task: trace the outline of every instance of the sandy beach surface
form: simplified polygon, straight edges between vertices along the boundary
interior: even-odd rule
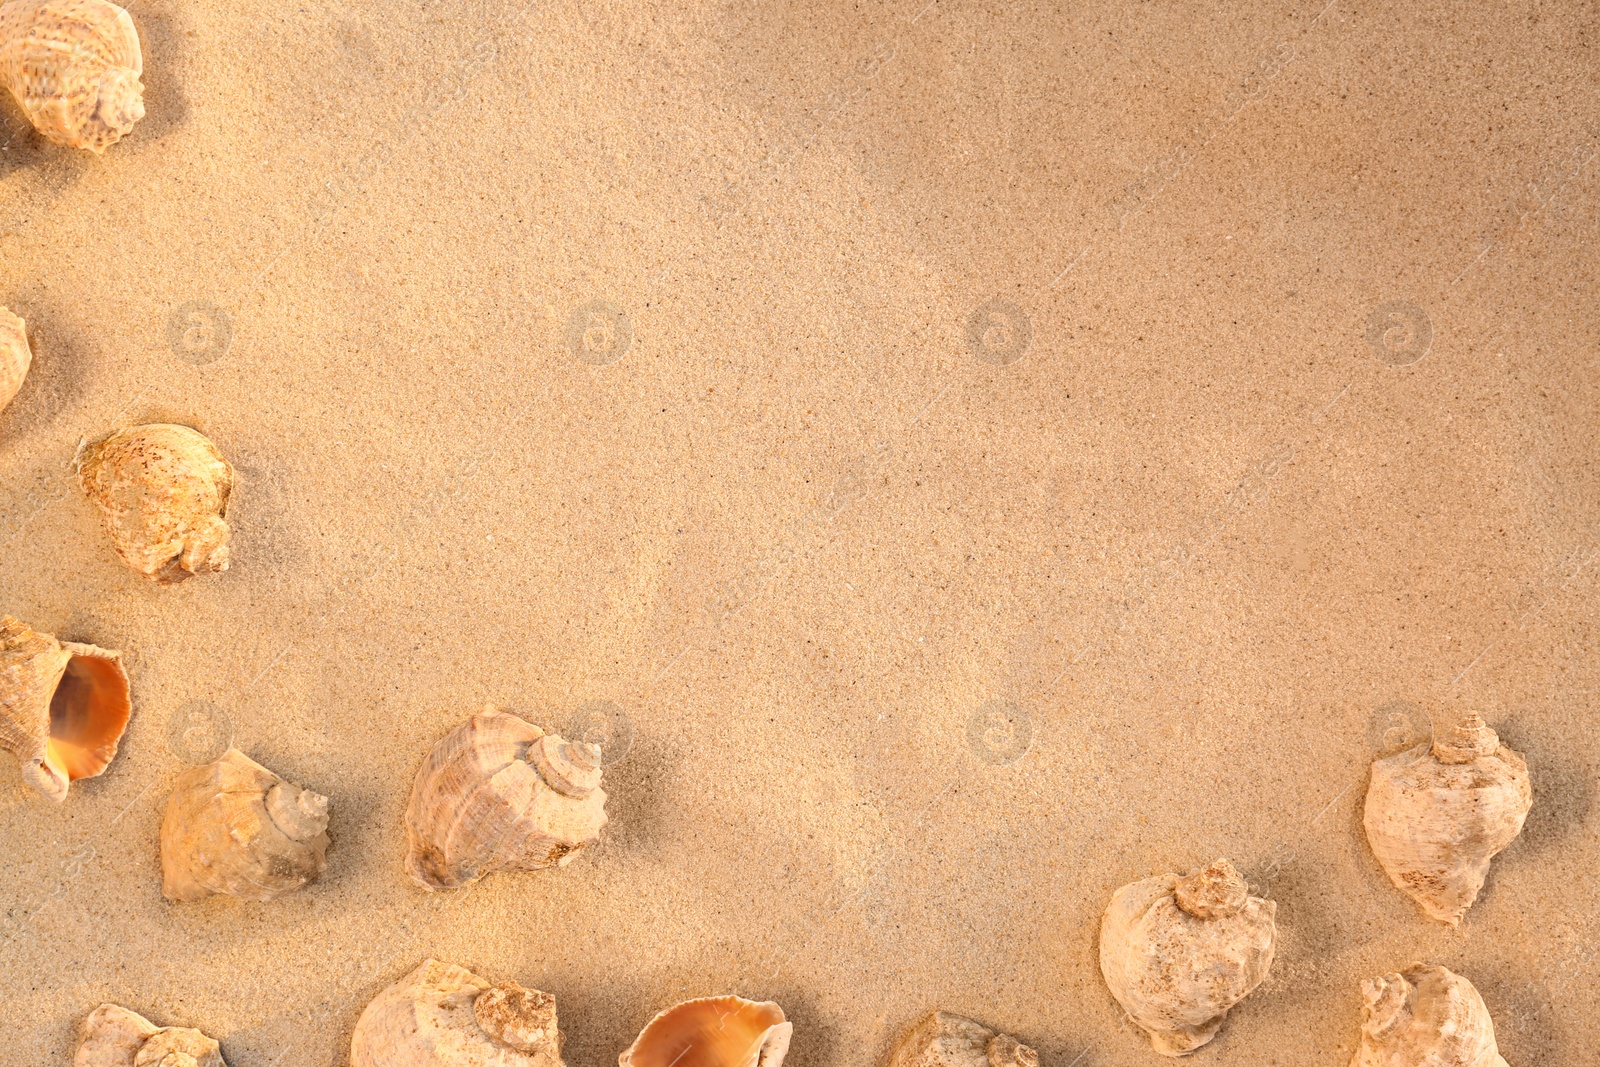
[[[0,423],[0,613],[127,653],[136,711],[116,762],[55,807],[0,756],[0,1065],[67,1064],[82,1017],[104,1000],[217,1036],[232,1067],[345,1065],[354,1023],[370,997],[430,956],[556,994],[571,1067],[609,1066],[657,1009],[724,991],[779,1002],[796,1026],[788,1067],[880,1066],[905,1028],[938,1007],[1016,1034],[1050,1067],[1127,1067],[1161,1062],[1108,994],[1097,967],[1098,918],[1118,885],[1229,856],[1278,907],[1277,962],[1193,1063],[1344,1067],[1359,1041],[1361,980],[1425,959],[1464,973],[1483,994],[1512,1067],[1600,1059],[1596,777],[1600,180],[1596,5],[1298,0],[1247,5],[959,0],[238,4],[137,0],[148,117],[101,158],[44,143],[8,97],[0,107],[0,302],[28,320],[36,365]],[[605,836],[561,871],[493,876],[468,890],[431,896],[404,876],[402,809],[428,747],[488,703],[555,730],[596,714],[615,728]],[[1360,828],[1369,762],[1472,707],[1528,760],[1536,804],[1459,930],[1428,921],[1383,875]],[[156,835],[174,778],[220,739],[332,800],[330,864],[323,881],[277,902],[163,900]],[[80,441],[150,420],[200,428],[237,467],[231,570],[160,589],[121,566],[71,472]]]

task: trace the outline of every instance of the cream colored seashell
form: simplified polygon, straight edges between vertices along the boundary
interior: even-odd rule
[[[1403,972],[1363,981],[1364,1015],[1361,1043],[1350,1067],[1508,1067],[1497,1048],[1492,1021],[1480,995],[1468,980],[1440,966],[1415,964]]]
[[[157,1027],[135,1012],[114,1004],[102,1004],[87,1017],[80,1028],[79,1042],[74,1054],[73,1067],[226,1067],[218,1042],[195,1029],[176,1027]]]
[[[542,869],[567,863],[573,853],[597,839],[607,820],[598,746],[550,735],[514,716],[488,707],[442,739],[427,756],[415,779],[405,816],[410,845],[406,865],[413,879],[430,890],[461,887],[495,871]]]
[[[1491,859],[1516,838],[1532,805],[1532,792],[1526,764],[1520,755],[1504,745],[1476,713],[1469,713],[1460,723],[1431,742],[1374,762],[1362,820],[1371,849],[1394,884],[1417,901],[1431,918],[1456,926],[1483,887]]]
[[[352,1038],[350,1067],[562,1067],[561,1050],[564,1038],[559,1033],[554,996],[507,982],[492,985],[461,966],[429,960],[373,999],[359,1016]]]
[[[197,573],[227,570],[229,528],[225,519],[235,472],[211,442],[191,428],[167,424],[149,424],[114,434],[84,452],[79,471],[83,490],[100,510],[118,556],[132,569],[163,585],[178,583]]]
[[[1228,1011],[1261,983],[1271,966],[1275,948],[1275,902],[1250,895],[1244,880],[1226,859],[1182,877],[1172,874],[1148,878],[1120,888],[1113,896],[1101,922],[1100,965],[1106,983],[1131,1020],[1147,1032],[1156,1051],[1167,1056],[1184,1055],[1210,1042],[1220,1028]]]
[[[970,1019],[936,1010],[926,1017],[903,1038],[892,1055],[888,1067],[1039,1067],[1038,1053],[1008,1035],[999,1034]]]
[[[686,1001],[662,1012],[648,1023],[630,1048],[619,1056],[619,1067],[780,1067],[792,1038],[792,1024],[786,1021],[782,1009],[773,1002],[754,1002],[732,995]]]
[[[33,124],[48,140],[63,146],[88,149],[98,154],[121,138],[144,116],[141,51],[137,32],[128,12],[106,0],[17,0],[0,7],[0,76]]]
[[[168,899],[193,902],[215,893],[255,900],[271,900],[298,889],[320,877],[326,866],[328,798],[287,782],[234,748],[215,761],[182,772],[169,799],[161,829],[162,892]]]
[[[0,746],[18,757],[25,780],[44,795],[56,801],[64,801],[72,781],[100,775],[112,761],[131,714],[128,679],[121,662],[121,653],[81,644],[59,641],[52,635],[38,633],[12,616],[0,617]]]
[[[12,313],[5,306],[0,306],[0,411],[9,405],[20,390],[31,364],[32,356],[27,339],[25,321]]]

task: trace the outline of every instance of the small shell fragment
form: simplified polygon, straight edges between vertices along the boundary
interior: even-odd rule
[[[25,780],[42,794],[57,802],[65,799],[72,781],[100,775],[112,761],[132,713],[128,680],[119,653],[88,645],[58,641],[53,635],[38,633],[12,616],[0,617],[0,746],[18,757]]]
[[[0,305],[0,410],[5,409],[20,390],[32,362],[32,355],[27,339],[25,321]]]
[[[350,1067],[563,1067],[555,997],[508,981],[492,984],[462,967],[430,959],[376,996],[361,1014],[352,1037]]]
[[[733,995],[689,1000],[660,1013],[646,1025],[633,1044],[619,1056],[619,1067],[780,1067],[790,1044],[793,1028],[778,1005],[771,1002],[754,1002]]]
[[[326,865],[328,798],[287,782],[234,748],[214,762],[181,773],[170,796],[161,828],[162,893],[174,901],[198,900],[215,893],[255,900],[271,900],[298,889],[320,877]]]
[[[227,509],[234,482],[234,470],[210,441],[188,426],[150,424],[115,433],[84,451],[79,472],[82,489],[100,510],[117,554],[130,568],[162,585],[174,584],[202,572],[227,570],[229,562]]]
[[[120,139],[144,116],[141,51],[137,31],[127,11],[106,0],[14,0],[0,8],[0,76],[37,130],[53,143],[99,153]]]
[[[1364,1014],[1361,1043],[1350,1067],[1509,1067],[1498,1051],[1492,1020],[1480,995],[1468,980],[1444,967],[1418,963],[1403,971],[1363,981]]]
[[[1038,1053],[1009,1035],[999,1034],[970,1019],[936,1010],[926,1017],[903,1038],[892,1055],[888,1067],[1039,1067]]]
[[[157,1027],[135,1012],[110,1003],[100,1005],[82,1023],[72,1067],[226,1067],[218,1042],[195,1029],[179,1027]]]

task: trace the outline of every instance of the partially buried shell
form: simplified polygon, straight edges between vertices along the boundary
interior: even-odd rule
[[[227,510],[235,472],[212,443],[192,428],[167,424],[151,424],[116,433],[85,451],[80,466],[80,481],[87,496],[99,509],[118,556],[133,570],[161,584],[176,584],[197,573],[227,570],[229,562]]]
[[[350,1067],[562,1067],[561,1051],[563,1039],[559,1032],[554,996],[507,981],[493,985],[464,968],[430,959],[373,999],[359,1017],[353,1034]]]
[[[970,1019],[936,1010],[926,1017],[903,1038],[893,1054],[888,1067],[1039,1067],[1038,1053],[1009,1035],[999,1034]]]
[[[256,900],[271,900],[316,880],[326,868],[328,798],[288,782],[233,748],[213,763],[185,770],[179,777],[167,805],[161,831],[162,893],[171,900],[193,901],[218,893]]]
[[[88,645],[58,641],[53,635],[38,633],[12,616],[0,617],[0,746],[18,757],[25,780],[50,799],[64,801],[72,781],[100,775],[112,761],[131,714],[128,680],[119,653]]]
[[[1249,895],[1246,882],[1226,859],[1182,877],[1173,874],[1151,877],[1120,888],[1113,896],[1101,923],[1100,964],[1107,986],[1131,1019],[1147,1032],[1156,1051],[1167,1056],[1186,1055],[1210,1041],[1220,1028],[1228,1011],[1261,983],[1271,966],[1275,948],[1275,902]]]
[[[1433,918],[1456,926],[1482,889],[1492,858],[1516,838],[1532,805],[1532,792],[1526,764],[1520,755],[1503,744],[1477,713],[1469,713],[1455,727],[1436,736],[1432,742],[1374,762],[1362,820],[1371,849],[1394,884],[1414,899]]]
[[[179,1027],[157,1027],[135,1012],[114,1004],[102,1004],[89,1015],[82,1024],[72,1067],[226,1067],[218,1042],[195,1029]]]
[[[597,839],[607,820],[598,746],[551,735],[515,716],[488,708],[443,738],[427,756],[414,781],[405,816],[410,846],[406,863],[412,878],[430,890],[461,887],[495,871],[543,869],[568,862],[574,852]]]
[[[1481,996],[1467,979],[1443,967],[1418,963],[1401,972],[1363,981],[1364,1014],[1361,1043],[1350,1067],[1509,1067],[1498,1052],[1493,1025]]]
[[[733,995],[689,1000],[661,1012],[645,1026],[631,1047],[619,1056],[619,1067],[780,1067],[789,1047],[793,1028],[778,1005],[770,1002],[754,1002]]]
[[[27,340],[25,321],[0,305],[0,410],[4,409],[19,392],[31,364],[32,356]]]
[[[141,51],[137,32],[128,12],[106,0],[14,0],[0,8],[0,76],[38,131],[55,144],[100,152],[120,139],[144,116]]]

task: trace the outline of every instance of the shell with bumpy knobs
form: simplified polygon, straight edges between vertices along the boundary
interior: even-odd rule
[[[73,1067],[226,1067],[218,1042],[198,1030],[180,1027],[157,1027],[139,1014],[121,1006],[107,1003],[98,1007],[86,1018],[80,1029],[79,1041],[73,1057]]]
[[[125,135],[144,116],[141,51],[137,32],[128,12],[107,0],[14,0],[0,8],[0,79],[15,97],[36,129],[53,143],[99,153]]]
[[[550,994],[524,988],[514,982],[490,983],[462,967],[430,959],[375,997],[361,1014],[352,1037],[350,1067],[563,1067],[555,1001]]]
[[[1039,1067],[1038,1054],[1009,1035],[999,1034],[970,1019],[936,1010],[926,1017],[903,1038],[892,1055],[889,1067]]]
[[[25,321],[0,305],[0,410],[6,408],[20,390],[32,362],[32,355],[27,339]]]
[[[1492,1020],[1480,995],[1467,979],[1440,966],[1415,964],[1405,971],[1363,981],[1364,1015],[1361,1044],[1350,1067],[1509,1067],[1497,1050]]]
[[[658,1014],[648,1023],[630,1047],[619,1056],[619,1067],[781,1067],[792,1037],[793,1027],[777,1004],[770,1002],[755,1002],[731,995],[685,1001]]]

